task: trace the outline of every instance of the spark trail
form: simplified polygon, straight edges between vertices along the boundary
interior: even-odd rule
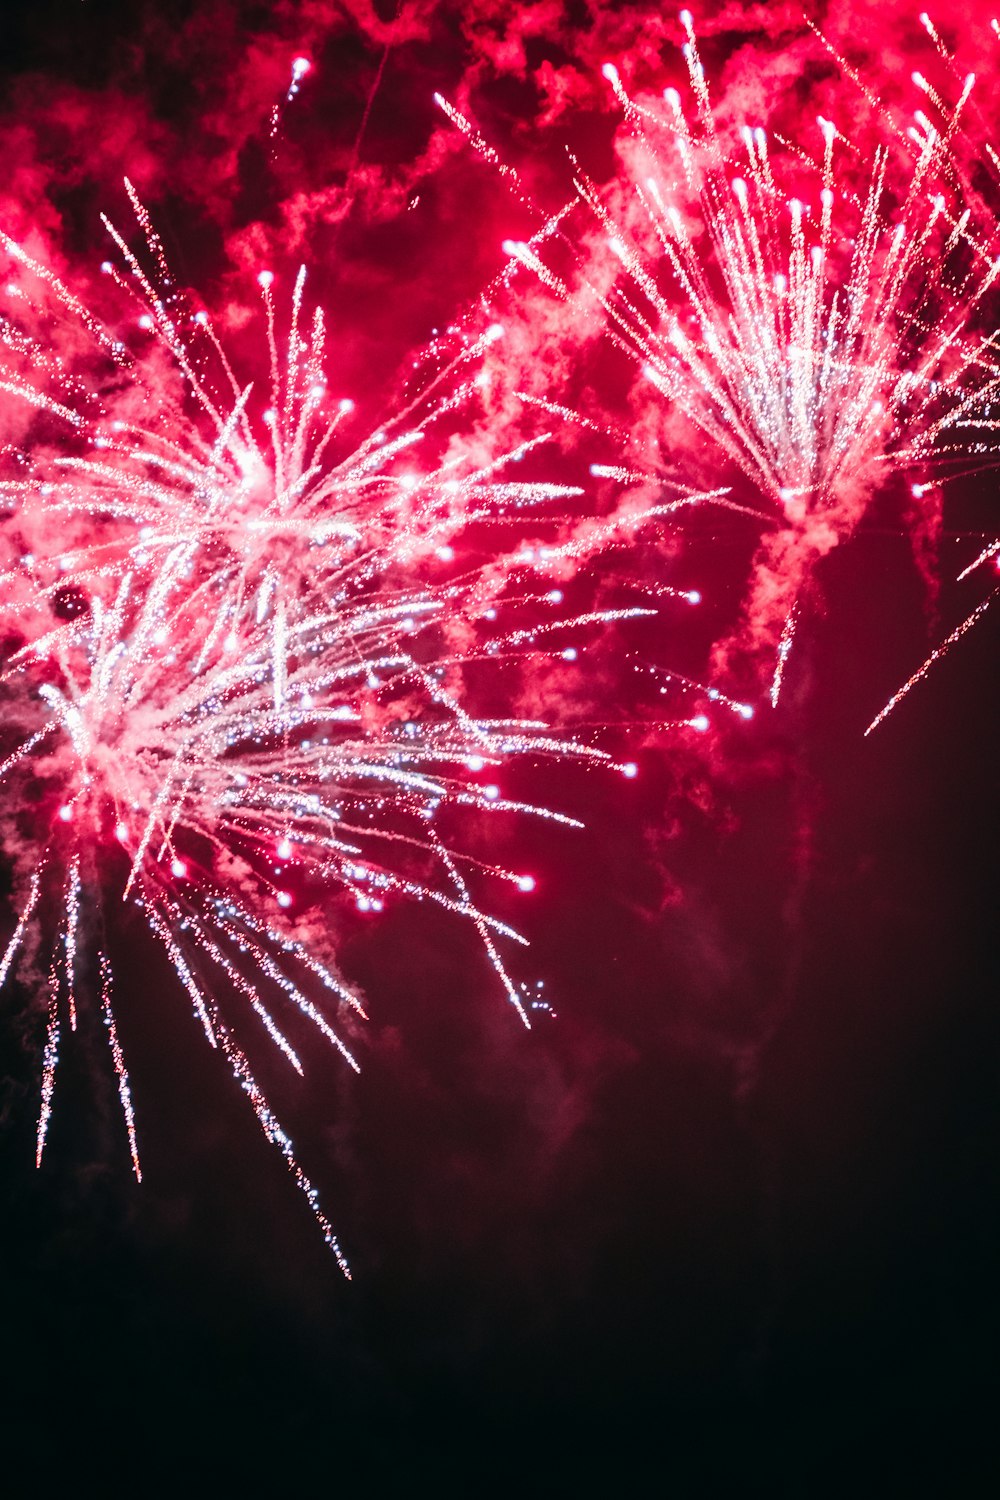
[[[867,727],[864,732],[865,737],[872,733],[895,708],[902,699],[922,680],[935,664],[945,656],[950,650],[983,616],[996,595],[996,591],[981,601],[966,619],[949,634],[930,654],[921,665],[892,696]]]

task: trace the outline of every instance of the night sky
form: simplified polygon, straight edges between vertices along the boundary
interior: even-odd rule
[[[954,576],[997,531],[994,471],[946,487],[935,607],[915,561],[898,479],[879,490],[855,536],[820,562],[806,600],[781,702],[746,724],[727,715],[706,736],[620,728],[613,744],[640,765],[635,781],[574,767],[515,766],[510,788],[586,821],[585,831],[513,823],[468,834],[537,873],[538,892],[493,902],[532,939],[525,975],[541,978],[555,1013],[521,1028],[463,923],[399,902],[377,920],[335,916],[340,965],[369,1000],[360,1079],[318,1054],[296,1091],[274,1069],[274,1095],[353,1266],[348,1284],[158,952],[134,925],[117,934],[121,1029],[135,1092],[145,1181],[133,1183],[111,1072],[95,1032],[65,1051],[47,1160],[33,1168],[43,1014],[36,996],[8,988],[0,1042],[3,1431],[7,1464],[73,1475],[79,1462],[121,1489],[149,1493],[163,1464],[247,1467],[292,1493],[300,1482],[442,1482],[472,1493],[507,1475],[527,1494],[611,1485],[690,1494],[986,1494],[995,1469],[1000,1061],[996,945],[996,612],[988,613],[867,740],[863,729],[927,653],[994,585]],[[98,213],[127,218],[122,175],[136,181],[180,281],[221,307],[267,262],[281,276],[305,259],[338,338],[337,380],[374,414],[392,404],[413,349],[465,308],[503,266],[502,239],[531,230],[525,211],[431,103],[435,89],[468,110],[549,210],[567,196],[566,143],[599,181],[611,173],[617,114],[598,68],[630,56],[641,84],[679,80],[676,21],[650,6],[400,4],[7,1],[0,66],[1,223],[89,296],[106,249]],[[578,596],[614,599],[666,557],[706,599],[701,612],[668,601],[656,623],[613,630],[588,659],[617,721],[649,717],[637,661],[698,676],[712,642],[735,618],[753,530],[718,518],[589,567]],[[795,64],[804,45],[793,8],[713,3],[695,14],[718,99],[735,99],[765,58],[786,119],[833,83]],[[844,2],[812,13],[897,95],[910,72],[909,11]],[[553,396],[593,410],[617,357],[589,350],[582,376],[544,325]],[[297,54],[315,64],[269,138]],[[561,479],[587,471],[568,441],[553,461]],[[978,18],[960,44],[973,56],[989,33]]]

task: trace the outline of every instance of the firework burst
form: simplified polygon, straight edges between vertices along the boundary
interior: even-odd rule
[[[747,655],[770,674],[771,700],[776,703],[791,643],[798,601],[817,560],[854,531],[874,491],[892,469],[983,450],[959,429],[977,425],[998,384],[991,332],[977,333],[976,319],[1000,269],[993,225],[977,234],[960,189],[949,149],[975,81],[967,77],[951,111],[918,74],[914,80],[942,116],[936,125],[919,109],[909,130],[889,133],[867,165],[831,120],[820,119],[818,156],[751,126],[742,127],[742,156],[735,154],[717,126],[689,14],[681,12],[694,115],[686,113],[678,90],[667,88],[661,102],[635,102],[611,64],[603,70],[626,114],[622,191],[614,201],[578,171],[574,187],[598,226],[602,253],[610,249],[612,269],[600,284],[592,263],[578,259],[574,281],[599,301],[611,337],[635,359],[664,412],[659,425],[668,444],[676,410],[753,483],[764,503],[767,529],[756,554],[741,624],[715,651],[720,671]],[[531,244],[508,243],[507,250],[568,301],[580,294]]]
[[[154,281],[113,229],[127,269],[108,273],[140,299],[142,331],[156,336],[157,360],[138,360],[58,279],[9,240],[7,252],[73,331],[63,349],[87,348],[86,367],[115,371],[115,380],[84,379],[57,344],[38,336],[44,312],[16,282],[7,289],[16,313],[3,322],[4,388],[30,415],[22,445],[9,453],[6,596],[5,753],[9,836],[23,896],[0,976],[17,966],[47,975],[50,1005],[37,1140],[42,1158],[61,1042],[85,1001],[99,1009],[107,1029],[136,1176],[140,1169],[133,1103],[113,1006],[109,941],[114,906],[130,902],[161,946],[211,1045],[223,1051],[269,1139],[279,1147],[343,1268],[344,1256],[238,1039],[252,1015],[292,1068],[302,1073],[300,1030],[313,1030],[356,1069],[348,1034],[362,1003],[327,958],[332,941],[319,911],[339,890],[371,913],[396,894],[432,902],[472,923],[503,990],[526,1026],[530,1018],[500,948],[525,939],[479,906],[472,887],[484,875],[531,890],[532,877],[458,852],[437,830],[439,809],[522,814],[572,824],[559,812],[506,798],[493,776],[516,756],[557,756],[615,765],[606,752],[522,718],[477,714],[469,678],[542,661],[553,629],[594,627],[642,608],[559,615],[560,591],[538,589],[617,533],[619,522],[539,543],[460,558],[465,530],[531,510],[536,535],[545,531],[544,508],[580,493],[570,486],[510,480],[505,469],[544,439],[537,436],[475,463],[451,434],[421,467],[415,457],[431,429],[477,397],[476,361],[501,330],[465,339],[413,402],[343,459],[333,455],[351,403],[326,404],[323,316],[316,314],[303,334],[303,272],[295,283],[286,348],[279,343],[269,274],[260,276],[270,358],[270,399],[256,441],[250,387],[239,382],[206,313],[186,311],[141,204],[132,196],[156,268]],[[59,436],[39,439],[33,421]]]

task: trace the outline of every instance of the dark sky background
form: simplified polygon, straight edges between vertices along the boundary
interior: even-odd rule
[[[181,993],[136,931],[120,933],[120,1022],[135,1092],[146,1181],[134,1186],[106,1058],[86,1035],[65,1053],[46,1165],[32,1166],[42,1020],[26,995],[9,994],[2,1039],[0,1266],[5,1462],[70,1473],[80,1461],[141,1492],[166,1462],[248,1465],[291,1490],[298,1479],[458,1481],[468,1493],[508,1472],[524,1489],[654,1480],[683,1494],[980,1494],[995,1468],[1000,1015],[997,1008],[996,619],[987,615],[869,740],[862,730],[931,646],[983,596],[982,579],[949,582],[997,524],[993,475],[947,490],[938,619],[932,620],[892,488],[822,566],[800,628],[781,706],[707,735],[640,740],[636,781],[518,767],[516,789],[586,819],[585,832],[519,827],[510,838],[540,878],[537,896],[508,908],[533,941],[529,964],[556,1010],[527,1034],[496,992],[476,946],[458,925],[400,906],[376,924],[342,922],[342,968],[366,988],[372,1019],[359,1080],[316,1056],[298,1093],[274,1073],[275,1099],[352,1262],[347,1284],[220,1059],[209,1052]],[[432,110],[433,89],[469,105],[549,207],[558,201],[566,140],[605,174],[616,120],[590,76],[608,54],[676,73],[676,24],[653,7],[400,5],[320,4],[36,3],[5,6],[0,91],[4,224],[88,289],[104,252],[98,210],[124,219],[121,174],[134,175],[180,278],[218,307],[267,258],[280,273],[305,256],[332,321],[344,320],[338,374],[373,409],[389,398],[406,354],[501,268],[500,240],[524,227],[502,185]],[[746,546],[737,525],[686,535],[685,581],[706,591],[706,613],[676,614],[617,644],[665,667],[695,671],[734,596]],[[708,59],[738,82],[757,56],[795,58],[798,35],[783,9],[713,5],[699,17]],[[270,148],[267,120],[301,51],[316,63]],[[616,717],[648,708],[623,668]],[[846,34],[853,8],[842,5],[828,19]]]

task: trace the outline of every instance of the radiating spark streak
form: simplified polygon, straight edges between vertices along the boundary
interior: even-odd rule
[[[996,540],[987,545],[973,561],[957,575],[957,581],[962,581],[985,562],[1000,555],[1000,540]]]
[[[331,1225],[320,1205],[317,1191],[298,1163],[291,1140],[281,1126],[253,1074],[245,1055],[221,1019],[212,1000],[200,991],[170,935],[169,931],[156,913],[145,907],[147,920],[166,947],[174,966],[186,976],[186,984],[198,1015],[202,1019],[212,1044],[222,1051],[234,1076],[246,1094],[266,1139],[279,1149],[294,1180],[306,1198],[315,1219],[342,1272],[350,1280],[350,1270]]]
[[[296,1184],[305,1196],[327,1244],[346,1278],[352,1279],[349,1264],[341,1249],[331,1224],[320,1206],[317,1191],[298,1163],[292,1143],[275,1116],[251,1071],[244,1054],[234,1042],[225,1028],[220,1026],[220,1038],[223,1050],[235,1077],[247,1095],[266,1138],[279,1149]]]
[[[519,200],[527,206],[535,207],[516,170],[502,159],[500,155],[475,129],[471,122],[464,116],[439,93],[435,92],[433,98],[436,105],[468,140],[475,150],[480,154],[505,178],[511,183]]]
[[[770,691],[770,700],[772,708],[776,708],[780,694],[785,666],[792,648],[797,620],[797,612],[794,606],[786,616],[778,646],[775,666]]]
[[[201,1024],[210,1045],[215,1049],[218,1045],[218,1039],[209,1014],[209,1002],[197,983],[185,958],[179,947],[174,941],[166,924],[151,906],[140,900],[140,905],[152,930],[161,940],[173,967],[190,998],[196,1016]]]
[[[128,1073],[118,1036],[116,1023],[111,1003],[112,985],[112,974],[110,962],[102,951],[99,955],[101,983],[101,1006],[104,1023],[107,1029],[123,1114],[128,1138],[133,1171],[137,1181],[141,1183],[142,1175],[137,1143],[135,1120]]]
[[[489,932],[479,913],[471,904],[467,885],[448,851],[435,837],[441,857],[453,880],[463,909],[476,927],[491,964],[506,992],[509,1000],[526,1029],[530,1029],[530,1021],[523,1004],[521,995],[511,980]]]
[[[520,390],[516,392],[518,400],[527,405],[535,407],[579,427],[605,437],[614,437],[613,431],[608,425],[597,423],[570,407]]]
[[[279,599],[276,606],[273,639],[272,671],[274,704],[276,712],[280,714],[284,706],[287,674],[287,643],[286,614],[283,600]]]
[[[584,624],[598,621],[605,623],[629,619],[654,616],[657,611],[647,608],[633,607],[614,610],[601,611],[576,617],[573,624]],[[565,622],[561,621],[539,623],[538,625],[510,633],[502,638],[502,644],[509,646],[516,645],[526,641],[533,641],[539,636],[565,628]]]
[[[369,1019],[358,997],[349,987],[340,981],[303,945],[258,918],[245,907],[221,901],[217,903],[218,918],[227,917],[232,918],[276,952],[280,952],[292,957],[318,979],[324,987],[337,996],[338,1001],[352,1009],[363,1020]],[[297,838],[302,838],[301,833],[297,831]]]
[[[32,876],[30,888],[13,934],[0,962],[0,987],[5,982],[8,970],[19,949],[27,926],[34,912],[38,899],[40,890],[41,870],[36,870]]]
[[[684,491],[679,499],[666,506],[653,507],[649,515],[669,514],[672,510],[695,504],[700,505],[710,503],[766,523],[771,519],[766,512],[732,500],[728,487],[691,493]],[[661,475],[646,471],[640,471],[621,466],[594,463],[589,467],[593,477],[606,477],[627,485],[647,485],[654,484],[662,488],[667,486]],[[671,487],[681,489],[681,485]]]
[[[361,1072],[359,1064],[322,1014],[284,974],[265,950],[257,949],[253,956],[263,975],[285,992],[296,1006],[320,1031],[327,1041],[334,1046],[355,1073]],[[238,936],[230,925],[220,919],[218,924],[221,931],[238,942]],[[287,1046],[281,1049],[287,1052]]]
[[[996,590],[988,598],[980,602],[975,609],[928,657],[924,662],[889,700],[864,731],[865,738],[889,715],[902,699],[950,649],[985,613],[990,604],[1000,590]]]
[[[80,918],[80,862],[78,854],[71,860],[65,893],[65,925],[64,934],[65,964],[70,1025],[71,1030],[75,1032],[77,1025],[76,992],[76,960],[78,929]]]
[[[203,932],[198,937],[206,954],[224,971],[233,987],[245,995],[274,1043],[285,1056],[299,1075],[304,1077],[304,1070],[298,1055],[276,1023],[272,1015],[261,1001],[256,990],[209,936]]]
[[[144,902],[144,908],[151,927],[164,944],[174,966],[191,995],[195,1010],[213,1046],[220,1044],[233,1073],[247,1094],[266,1138],[279,1148],[296,1183],[305,1196],[327,1242],[345,1275],[350,1276],[349,1268],[329,1221],[321,1209],[316,1191],[296,1159],[291,1141],[278,1122],[250,1069],[245,1056],[221,1021],[210,998],[200,989],[164,921]],[[52,1076],[54,1072],[58,1028],[56,1023],[47,1057],[51,1054],[51,1062],[47,1063],[43,1088],[43,1109],[45,1126],[51,1107]],[[136,1173],[139,1174],[127,1081],[122,1064],[119,1076]],[[115,1038],[113,1043],[117,1070],[121,1058]],[[39,1125],[39,1157],[44,1137],[43,1126]],[[264,954],[266,971],[273,974],[274,967]],[[220,956],[216,944],[211,944],[209,950]],[[233,978],[232,966],[224,960]]]
[[[99,321],[63,284],[49,269],[29,256],[20,245],[0,230],[0,244],[9,255],[46,283],[58,301],[90,334],[116,363],[124,363],[124,350],[120,341],[111,336],[104,330]],[[75,415],[67,419],[76,421]]]
[[[0,779],[13,767],[41,743],[51,731],[53,725],[49,725],[32,735],[0,764]]]
[[[42,1065],[40,1113],[37,1126],[36,1143],[36,1168],[41,1166],[52,1110],[52,1101],[58,1057],[60,1032],[58,1014],[59,979],[57,970],[54,964],[49,975],[49,998],[47,1032]]]
[[[644,670],[668,682],[675,682],[688,690],[703,694],[713,703],[719,703],[744,720],[748,720],[754,718],[754,711],[751,705],[733,698],[715,686],[711,686],[677,672],[654,666],[637,669]]]

